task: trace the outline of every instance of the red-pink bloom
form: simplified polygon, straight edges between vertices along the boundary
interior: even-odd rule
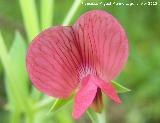
[[[63,26],[52,27],[40,33],[33,41],[30,46],[28,50],[27,59],[27,69],[31,80],[36,88],[42,92],[48,95],[59,98],[67,98],[74,92],[76,93],[75,97],[73,113],[73,118],[78,119],[84,113],[86,109],[90,106],[98,112],[100,112],[102,107],[102,92],[104,92],[109,98],[117,103],[121,103],[121,101],[112,85],[111,84],[111,80],[115,78],[120,72],[125,64],[127,60],[128,54],[128,42],[127,37],[124,30],[119,23],[113,16],[108,13],[104,11],[98,10],[93,10],[95,11],[90,11],[81,16],[74,25],[65,27]]]

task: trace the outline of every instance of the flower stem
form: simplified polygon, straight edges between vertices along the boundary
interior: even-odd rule
[[[32,117],[31,113],[27,113],[29,114],[26,116],[26,123],[33,123],[34,122],[33,119],[33,115]]]
[[[97,114],[98,122],[101,123],[107,123],[106,118],[106,114],[105,109],[101,114]]]
[[[107,113],[106,110],[107,112],[106,107],[108,107],[108,104],[109,100],[105,98],[107,97],[103,96],[104,102],[104,108],[102,109],[105,109],[101,112],[103,113],[97,114],[97,118],[99,123],[108,123],[108,117],[106,116],[109,116],[105,113]]]
[[[14,123],[19,123],[20,121],[20,112],[18,110],[14,112],[11,112],[11,121],[9,122]]]
[[[34,113],[30,108],[29,110],[25,112],[26,119],[26,123],[34,123]]]

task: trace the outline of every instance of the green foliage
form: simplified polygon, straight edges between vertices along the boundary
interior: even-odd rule
[[[63,106],[65,106],[71,102],[72,101],[72,97],[68,98],[70,99],[56,99],[53,105],[50,109],[48,113],[53,112],[55,112],[63,108]]]
[[[130,91],[131,91],[131,90],[123,86],[116,82],[112,80],[113,81],[111,81],[113,85],[118,93],[124,93]]]

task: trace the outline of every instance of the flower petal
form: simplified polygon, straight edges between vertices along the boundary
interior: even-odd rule
[[[62,98],[67,98],[71,93],[75,87],[77,87],[79,80],[78,70],[80,59],[80,57],[76,47],[75,46],[75,41],[71,27],[64,27],[58,26],[60,27],[53,27],[46,30],[40,33],[33,41],[30,46],[28,50],[26,64],[27,62],[27,69],[31,80],[35,86],[37,88],[41,91],[51,96]]]
[[[81,54],[83,62],[83,64],[88,65],[96,71],[96,75],[101,76],[99,77],[104,79],[102,80],[111,80],[115,78],[119,73],[123,67],[127,60],[128,56],[128,41],[125,32],[119,23],[113,16],[108,13],[104,11],[98,10],[94,10],[86,13],[79,18],[77,22],[73,25],[73,29],[75,34],[75,36],[78,42],[79,49],[80,49],[82,53]]]
[[[81,117],[81,116],[92,103],[95,97],[97,92],[97,88],[98,88],[94,82],[94,79],[89,76],[88,76],[84,78],[82,82],[81,86],[77,93],[75,97],[74,105],[74,109],[72,114],[73,116],[73,118],[77,119]]]
[[[112,100],[117,103],[121,103],[121,101],[116,91],[112,85],[111,82],[107,81],[103,81],[103,80],[97,77],[92,75],[88,75],[88,77],[89,77],[91,82],[93,83],[102,90],[102,93],[103,91],[106,95],[107,96]]]
[[[107,96],[112,100],[117,103],[121,103],[121,101],[116,91],[112,85],[111,82],[107,81],[104,81],[96,77],[92,76],[92,79],[93,77],[95,81],[94,81],[97,86],[102,90],[102,93],[103,91],[106,95]]]

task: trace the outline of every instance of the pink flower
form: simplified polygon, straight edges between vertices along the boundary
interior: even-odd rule
[[[28,50],[27,59],[27,69],[31,80],[36,88],[42,92],[48,95],[59,98],[68,98],[72,93],[76,93],[74,102],[73,117],[76,119],[80,118],[83,113],[85,112],[88,107],[92,107],[95,111],[100,112],[102,108],[102,92],[108,96],[109,98],[117,103],[121,103],[120,99],[112,85],[111,82],[120,72],[125,64],[127,60],[128,54],[128,42],[127,37],[124,30],[119,23],[113,16],[108,13],[104,11],[98,10],[94,10],[86,13],[81,16],[74,25],[65,27],[61,26],[52,27],[40,33],[33,41],[30,46]]]

